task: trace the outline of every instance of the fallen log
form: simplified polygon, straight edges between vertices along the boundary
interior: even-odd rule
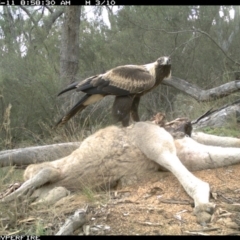
[[[165,85],[173,87],[189,95],[195,99],[199,102],[214,101],[214,100],[222,98],[234,93],[239,92],[240,88],[240,80],[235,80],[210,89],[205,90],[191,83],[177,77],[171,76],[171,78],[165,79],[162,82],[163,85]]]
[[[34,163],[38,163],[48,161],[52,161],[68,155],[73,151],[79,147],[81,143],[79,142],[75,142],[71,143],[62,143],[43,146],[39,146],[23,148],[10,150],[1,151],[0,154],[0,167],[13,166],[26,166]]]
[[[240,113],[240,100],[239,100],[229,104],[228,104],[217,109],[211,110],[210,110],[202,116],[195,120],[191,121],[192,125],[194,129],[202,129],[208,127],[225,127],[233,125],[235,125],[239,122],[240,118],[239,119]]]

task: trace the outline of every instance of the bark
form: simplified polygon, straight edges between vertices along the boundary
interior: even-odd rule
[[[72,235],[75,230],[82,226],[86,223],[86,210],[84,209],[78,209],[73,215],[68,218],[64,224],[56,234],[57,235]]]
[[[191,122],[194,129],[201,129],[207,127],[219,127],[236,126],[237,122],[239,122],[240,110],[240,100],[237,101],[231,104],[228,104],[218,109],[209,111],[202,116],[195,120]]]
[[[79,31],[81,11],[81,6],[70,6],[65,9],[65,13],[63,25],[62,30],[61,49],[60,56],[60,78],[62,82],[64,85],[68,84],[72,82],[78,70],[79,54]]]
[[[73,143],[64,143],[42,146],[30,147],[11,150],[1,151],[0,154],[0,167],[4,167],[13,165],[18,166],[26,166],[30,164],[43,162],[48,161],[56,160],[57,159],[68,155],[80,146],[81,142],[77,142]]]
[[[204,90],[195,85],[184,80],[173,76],[169,79],[164,79],[162,83],[162,84],[173,87],[189,95],[195,99],[199,102],[213,101],[217,99],[222,98],[239,91],[240,89],[240,80],[237,80],[229,82],[214,88],[206,90]]]

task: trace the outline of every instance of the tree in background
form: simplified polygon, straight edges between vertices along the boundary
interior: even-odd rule
[[[74,98],[69,98],[71,94],[59,99],[56,96],[60,89],[76,79],[80,80],[95,74],[101,73],[116,66],[126,64],[142,64],[154,61],[160,56],[171,55],[173,76],[181,78],[202,88],[207,89],[239,78],[239,64],[240,60],[239,35],[239,6],[192,6],[125,6],[113,7],[109,6],[99,7],[56,7],[38,6],[34,7],[12,6],[0,7],[0,104],[1,108],[0,117],[1,139],[11,136],[10,145],[1,140],[0,145],[9,149],[19,142],[28,141],[37,144],[49,141],[58,134],[50,129],[61,114],[60,109],[63,105],[65,110],[80,97],[77,93],[73,93]],[[147,94],[141,102],[140,114],[143,121],[158,111],[165,111],[171,119],[182,114],[193,118],[198,116],[206,110],[194,100],[184,95],[178,90],[165,86],[160,86],[151,93]],[[112,103],[111,96],[109,98],[78,115],[60,132],[70,134],[85,130],[95,131],[95,129],[110,123],[109,113]],[[231,98],[227,98],[221,101],[212,103],[213,107]],[[191,111],[191,106],[201,106],[195,112]],[[233,94],[231,100],[238,100],[238,94]],[[110,26],[103,20],[103,16],[108,17]],[[93,18],[89,18],[89,11],[93,12]],[[11,121],[5,121],[8,115]]]

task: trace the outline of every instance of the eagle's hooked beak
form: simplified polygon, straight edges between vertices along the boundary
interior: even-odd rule
[[[167,56],[166,65],[171,65],[171,59],[172,58],[168,57]]]

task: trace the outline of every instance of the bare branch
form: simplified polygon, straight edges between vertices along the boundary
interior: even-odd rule
[[[229,56],[217,42],[207,33],[199,29],[195,29],[195,31],[200,33],[206,36],[220,49],[227,58],[235,64],[239,66],[240,66],[240,63],[236,61],[235,61],[231,58]]]
[[[200,102],[211,101],[221,98],[225,97],[240,90],[240,80],[237,80],[229,82],[214,88],[206,90],[204,90],[195,85],[188,82],[182,79],[172,76],[171,79],[164,79],[162,83],[162,84],[170,86],[175,88],[189,95],[195,99]]]
[[[53,10],[48,6],[46,6],[44,7],[48,9],[50,13],[53,13]]]
[[[46,32],[46,34],[42,34],[38,33],[40,36],[41,34],[41,38],[38,38],[42,41],[46,38],[53,24],[56,20],[59,17],[64,13],[64,9],[63,7],[59,7],[55,12],[51,11],[51,14],[45,19],[44,20],[44,24],[43,26]],[[33,14],[30,13],[26,7],[22,6],[20,6],[22,9],[29,17],[34,24],[35,27],[38,28],[38,22],[42,18],[42,14],[41,17],[37,21],[34,19]]]
[[[26,7],[22,6],[19,7],[29,16],[29,17],[36,27],[37,27],[37,23],[35,19],[34,19],[32,15],[28,10]]]
[[[50,16],[44,21],[44,26],[47,33],[49,32],[52,26],[58,17],[60,17],[64,12],[64,8],[62,7],[60,8],[59,8],[54,12],[52,12]]]
[[[163,32],[169,34],[175,34],[191,32],[197,32],[202,34],[208,37],[223,53],[227,58],[235,64],[239,66],[240,66],[240,63],[236,61],[233,60],[223,49],[208,33],[199,29],[195,29],[194,27],[191,29],[184,30],[172,31],[168,31],[164,29],[160,29],[152,28],[147,25],[148,26],[144,26],[144,24],[132,21],[128,16],[128,21],[132,24],[133,24],[139,28],[144,29],[150,31],[150,30],[152,31]]]

